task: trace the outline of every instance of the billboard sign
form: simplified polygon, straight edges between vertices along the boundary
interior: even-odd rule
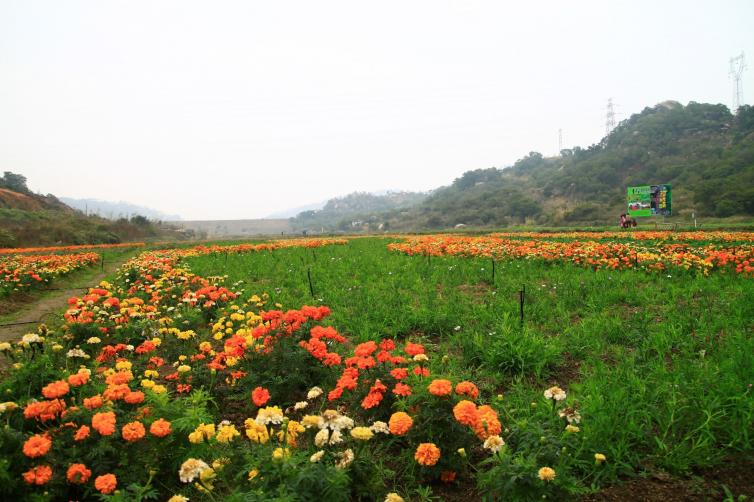
[[[627,188],[627,215],[634,217],[657,216],[671,216],[671,185],[665,184],[663,185],[654,185],[630,187]]]

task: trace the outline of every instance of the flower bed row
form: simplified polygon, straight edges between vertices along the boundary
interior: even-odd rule
[[[79,253],[77,254],[49,255],[17,255],[0,258],[0,297],[5,296],[11,293],[26,290],[46,284],[57,277],[65,275],[82,268],[96,264],[100,258],[97,253]]]
[[[530,239],[540,240],[545,239],[592,240],[615,240],[658,241],[697,242],[717,243],[722,242],[741,242],[750,243],[754,242],[754,232],[701,231],[676,232],[672,231],[641,231],[631,230],[629,231],[619,231],[591,232],[587,231],[567,232],[497,232],[490,235],[494,237]]]
[[[407,239],[403,242],[389,244],[388,249],[410,255],[483,257],[499,260],[532,259],[550,262],[571,263],[589,268],[616,270],[633,269],[649,271],[688,270],[705,275],[715,272],[729,272],[750,277],[754,277],[754,246],[746,245],[725,247],[717,245],[694,247],[682,244],[666,244],[655,246],[639,245],[632,243],[581,241],[562,242],[558,241],[506,239],[494,236],[472,237],[463,237],[447,235],[434,235]]]
[[[53,253],[62,251],[67,252],[94,249],[102,250],[113,249],[118,249],[138,247],[142,247],[146,244],[142,242],[127,242],[129,243],[105,244],[83,245],[57,246],[38,247],[18,248],[0,248],[0,255],[20,254],[39,253]]]
[[[474,483],[480,492],[505,496],[557,496],[574,488],[574,471],[592,463],[590,453],[579,450],[579,412],[566,404],[566,392],[554,386],[540,398],[549,404],[522,425],[508,416],[501,397],[483,396],[476,384],[459,375],[444,374],[444,361],[416,340],[380,339],[356,345],[326,322],[331,310],[323,305],[283,311],[264,294],[252,295],[193,274],[182,261],[186,249],[143,253],[123,266],[114,283],[103,283],[81,298],[71,298],[61,331],[27,334],[18,344],[0,344],[0,350],[13,362],[13,371],[6,384],[18,398],[0,405],[8,425],[0,435],[0,450],[10,462],[3,466],[12,482],[0,487],[0,493],[54,499],[85,499],[98,495],[118,501],[143,498],[242,500],[348,500],[354,497],[398,501],[409,492],[431,483]]]

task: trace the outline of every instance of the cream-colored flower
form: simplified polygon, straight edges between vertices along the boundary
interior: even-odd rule
[[[324,456],[325,452],[324,450],[319,450],[310,457],[310,462],[314,463],[319,462],[322,458]]]
[[[544,397],[547,399],[552,399],[556,401],[561,401],[566,399],[566,392],[557,386],[554,386],[544,391]]]
[[[545,466],[545,467],[540,468],[538,472],[538,476],[542,481],[549,482],[555,479],[556,475],[555,470],[549,467]]]
[[[190,482],[200,476],[203,471],[211,468],[205,462],[199,459],[189,458],[182,465],[179,471],[180,480],[185,483]]]
[[[500,436],[496,435],[490,435],[484,442],[483,447],[489,450],[493,453],[497,453],[505,444],[504,440]]]

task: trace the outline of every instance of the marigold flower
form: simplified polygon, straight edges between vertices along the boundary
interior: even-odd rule
[[[595,459],[595,464],[598,465],[599,465],[606,461],[606,459],[607,459],[605,455],[601,453],[595,453],[594,457]]]
[[[409,342],[405,344],[404,350],[408,355],[413,356],[424,353],[426,351],[422,345]]]
[[[103,405],[103,399],[101,395],[96,395],[89,398],[84,398],[84,407],[89,410],[93,410],[98,408]]]
[[[539,469],[538,474],[539,479],[546,482],[549,482],[555,479],[556,475],[555,470],[546,466]]]
[[[417,448],[414,457],[419,464],[425,466],[433,466],[438,462],[441,452],[439,448],[433,443],[421,443]]]
[[[320,387],[315,386],[307,392],[307,399],[310,400],[315,399],[321,395],[322,395],[323,391]]]
[[[352,429],[350,433],[352,437],[358,440],[367,441],[371,439],[374,435],[370,428],[359,426],[361,427],[356,427]]]
[[[236,437],[240,436],[240,432],[236,429],[235,425],[224,425],[220,427],[218,431],[216,436],[216,440],[220,443],[228,443],[232,441]]]
[[[492,435],[500,434],[502,431],[502,427],[499,421],[498,416],[494,409],[487,405],[484,405],[479,407],[477,411],[479,420],[477,424],[474,428],[476,435],[483,440]]]
[[[411,428],[413,424],[413,420],[407,413],[403,412],[397,412],[392,414],[390,418],[388,423],[390,432],[395,435],[403,435],[407,433]]]
[[[402,396],[410,396],[412,393],[412,388],[408,385],[398,382],[395,386],[392,391],[395,395]]]
[[[272,455],[272,459],[275,460],[282,460],[286,458],[290,457],[290,450],[287,448],[278,447],[273,451]]]
[[[473,402],[466,400],[462,400],[454,406],[453,411],[454,416],[459,423],[472,427],[476,427],[479,422],[479,416],[477,407]]]
[[[199,459],[189,458],[181,465],[179,472],[179,477],[182,482],[187,483],[191,482],[195,479],[200,476],[202,472],[211,468],[205,462]]]
[[[484,442],[483,447],[489,450],[493,453],[497,453],[505,444],[505,443],[501,437],[497,435],[490,435]]]
[[[99,476],[95,479],[95,488],[103,494],[109,494],[115,491],[117,487],[117,477],[113,474],[107,474]]]
[[[53,472],[51,467],[47,465],[41,465],[33,467],[28,471],[23,474],[24,481],[28,484],[32,485],[36,485],[40,486],[46,484],[52,477]]]
[[[108,411],[110,412],[100,412],[95,414],[92,418],[92,427],[100,433],[101,435],[106,436],[112,435],[115,431],[116,417],[114,412]]]
[[[150,427],[150,433],[157,437],[164,437],[168,435],[172,432],[171,423],[164,419],[160,418],[152,423]]]
[[[354,460],[355,456],[352,449],[348,449],[335,455],[340,456],[340,460],[336,463],[335,467],[338,469],[344,469]]]
[[[432,394],[436,396],[445,396],[449,395],[452,391],[452,384],[449,380],[443,379],[434,379],[428,387],[428,391]]]
[[[324,450],[320,450],[311,455],[310,460],[311,463],[315,463],[319,462],[322,458],[324,456],[325,452]]]
[[[83,484],[87,482],[91,476],[92,473],[90,469],[87,468],[85,464],[75,463],[70,465],[67,471],[66,477],[69,482],[73,484]]]
[[[140,440],[144,437],[146,432],[143,424],[139,421],[135,421],[127,424],[122,427],[122,437],[127,441],[132,442]]]
[[[70,385],[74,387],[79,387],[89,382],[90,372],[87,370],[83,371],[81,370],[77,373],[69,376],[67,380]]]
[[[556,386],[554,386],[544,391],[544,397],[547,399],[552,399],[556,401],[560,401],[565,400],[567,396],[564,390]]]
[[[48,436],[40,434],[37,434],[30,437],[23,445],[23,452],[27,457],[34,458],[44,456],[51,448],[52,442]]]
[[[143,392],[139,391],[131,391],[124,396],[124,401],[129,404],[139,404],[145,401],[145,396]]]
[[[403,497],[402,497],[398,494],[394,492],[392,492],[387,494],[385,499],[384,502],[405,502]]]
[[[457,384],[455,388],[455,392],[460,395],[465,395],[469,397],[474,400],[478,397],[479,391],[477,387],[474,383],[467,381],[462,381]]]
[[[76,432],[74,436],[74,440],[77,441],[82,441],[89,437],[90,433],[90,428],[86,425],[82,425]]]
[[[63,396],[68,393],[70,389],[69,384],[65,381],[61,380],[59,381],[53,382],[47,385],[42,389],[42,393],[45,398],[50,399],[55,399]]]

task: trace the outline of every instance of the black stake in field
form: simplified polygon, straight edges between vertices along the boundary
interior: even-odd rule
[[[307,269],[307,275],[309,284],[310,292],[310,293],[313,299],[315,297],[313,286],[311,274],[311,269],[309,266]]]
[[[496,263],[493,257],[492,262],[492,284],[494,287],[496,275]]]
[[[524,315],[525,293],[525,285],[522,285],[522,289],[519,292],[519,296],[520,318],[520,323],[523,328],[524,319]]]

